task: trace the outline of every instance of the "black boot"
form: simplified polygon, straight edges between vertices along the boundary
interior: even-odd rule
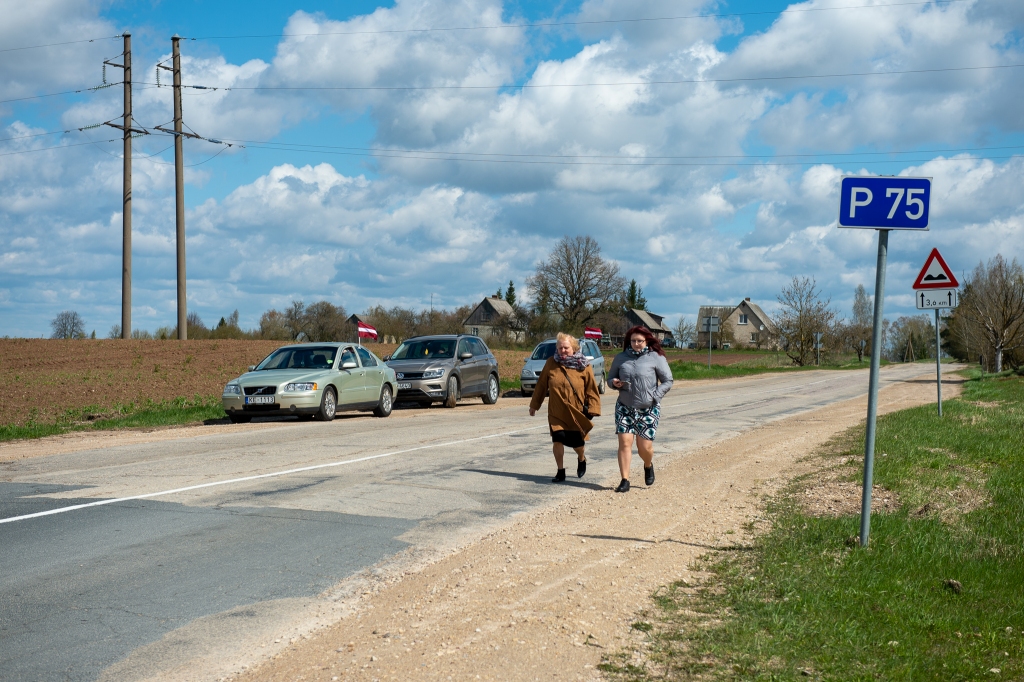
[[[582,478],[586,473],[587,463],[586,459],[578,461],[577,474],[578,478]]]
[[[556,477],[552,479],[552,483],[564,482],[566,479],[565,468],[557,469]]]
[[[655,476],[653,464],[649,467],[644,467],[645,479],[645,484],[650,487],[655,481]]]
[[[630,487],[630,483],[628,479],[623,478],[618,486],[615,490],[615,492],[622,493],[629,491]]]

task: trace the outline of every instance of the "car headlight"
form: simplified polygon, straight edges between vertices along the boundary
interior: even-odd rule
[[[521,373],[521,376],[525,378],[530,378],[535,376],[535,374],[533,370],[527,369],[523,369]]]
[[[223,395],[241,395],[241,389],[240,385],[236,384],[229,383],[224,387]]]
[[[445,370],[443,369],[434,369],[430,370],[423,371],[422,378],[427,379],[439,378],[443,377]]]
[[[290,383],[285,386],[284,391],[287,392],[308,392],[317,390],[317,383],[309,382],[304,382],[302,383]]]

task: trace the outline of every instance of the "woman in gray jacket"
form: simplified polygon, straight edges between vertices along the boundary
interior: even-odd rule
[[[618,438],[618,461],[622,479],[615,492],[627,492],[630,487],[629,477],[633,441],[636,440],[638,452],[644,463],[645,485],[653,485],[655,478],[653,464],[653,444],[660,417],[660,401],[671,388],[673,381],[671,371],[660,343],[650,330],[643,326],[635,326],[628,331],[624,338],[624,350],[613,361],[607,376],[611,386],[619,390],[615,413],[616,431]]]

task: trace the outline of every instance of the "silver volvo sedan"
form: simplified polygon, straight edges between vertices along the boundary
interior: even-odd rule
[[[343,343],[309,343],[284,346],[274,351],[258,365],[250,366],[248,372],[228,382],[223,391],[222,402],[229,419],[235,423],[247,423],[255,416],[271,416],[294,415],[301,419],[332,420],[338,411],[356,410],[371,411],[378,417],[389,417],[397,389],[395,372],[369,351],[361,346]]]

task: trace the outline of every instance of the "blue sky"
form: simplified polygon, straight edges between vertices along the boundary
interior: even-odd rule
[[[210,324],[238,308],[243,326],[254,327],[263,311],[297,300],[328,300],[357,312],[373,305],[468,305],[513,279],[522,296],[528,275],[562,235],[592,234],[626,275],[641,282],[654,312],[693,317],[701,303],[735,303],[747,295],[771,311],[780,288],[795,276],[813,276],[845,315],[857,284],[873,287],[874,233],[836,229],[839,177],[859,173],[933,176],[932,231],[891,237],[886,311],[890,317],[914,312],[910,284],[932,246],[959,272],[997,254],[1023,259],[1021,41],[1024,6],[1011,0],[817,0],[803,3],[678,0],[545,2],[488,0],[309,3],[97,2],[46,0],[7,6],[0,36],[0,100],[0,129],[0,159],[0,336],[41,336],[60,310],[76,309],[101,337],[120,319],[121,145],[113,128],[74,130],[120,116],[120,87],[53,97],[38,96],[100,85],[103,59],[118,57],[122,30],[133,32],[135,119],[146,128],[170,121],[171,90],[155,87],[155,63],[170,56],[170,34],[182,35],[184,83],[219,89],[184,91],[184,121],[198,134],[243,145],[229,148],[195,140],[185,144],[189,307]],[[174,181],[169,137],[155,135],[134,141],[133,327],[152,330],[175,322]],[[101,40],[26,50],[10,49],[89,38]]]

